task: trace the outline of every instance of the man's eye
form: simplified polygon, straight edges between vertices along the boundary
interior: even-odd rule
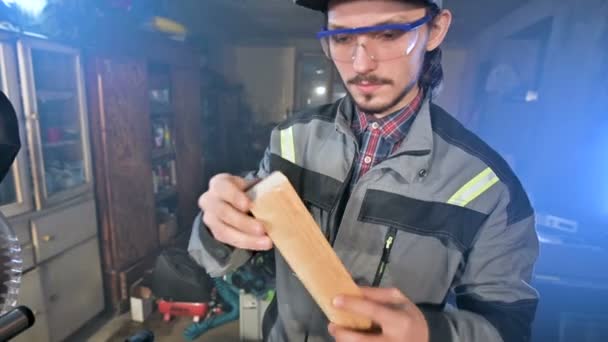
[[[385,40],[395,40],[401,37],[404,33],[403,31],[397,30],[385,30],[380,32],[375,36],[378,38]]]
[[[352,36],[347,34],[338,34],[331,36],[331,38],[332,42],[336,44],[347,44],[351,42],[352,40]]]

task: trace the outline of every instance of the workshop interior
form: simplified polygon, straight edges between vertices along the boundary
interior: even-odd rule
[[[269,143],[272,129],[300,112],[339,100],[349,95],[332,61],[325,56],[316,34],[324,25],[324,14],[283,0],[0,0],[0,231],[1,285],[0,339],[19,341],[262,341],[264,314],[275,295],[273,254],[261,252],[236,271],[222,277],[211,277],[187,252],[194,219],[199,212],[198,200],[215,174],[256,170]],[[534,207],[540,250],[531,285],[540,293],[531,342],[608,342],[608,0],[513,0],[509,1],[445,0],[442,6],[453,13],[453,23],[441,49],[445,83],[434,101],[494,148],[517,174]]]

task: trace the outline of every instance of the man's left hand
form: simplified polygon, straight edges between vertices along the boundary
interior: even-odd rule
[[[387,341],[429,342],[428,326],[422,313],[415,304],[410,301],[399,289],[371,288],[362,288],[363,298],[343,296],[335,297],[334,306],[342,310],[368,318],[378,326],[378,333],[368,333],[355,331],[343,328],[330,322],[328,329],[337,342],[356,341]]]

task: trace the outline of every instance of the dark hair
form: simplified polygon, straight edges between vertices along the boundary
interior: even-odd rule
[[[431,98],[436,97],[441,89],[444,77],[443,69],[441,64],[442,58],[442,52],[440,47],[437,47],[436,49],[426,52],[424,58],[423,66],[420,77],[420,85]],[[428,5],[429,13],[433,19],[440,13],[440,9],[436,4]]]

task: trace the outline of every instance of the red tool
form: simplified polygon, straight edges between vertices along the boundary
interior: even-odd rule
[[[172,302],[166,301],[161,299],[157,301],[158,305],[159,312],[163,314],[163,321],[169,321],[172,316],[192,316],[194,322],[199,322],[201,317],[204,317],[207,313],[209,307],[207,303],[200,303],[178,302]]]

